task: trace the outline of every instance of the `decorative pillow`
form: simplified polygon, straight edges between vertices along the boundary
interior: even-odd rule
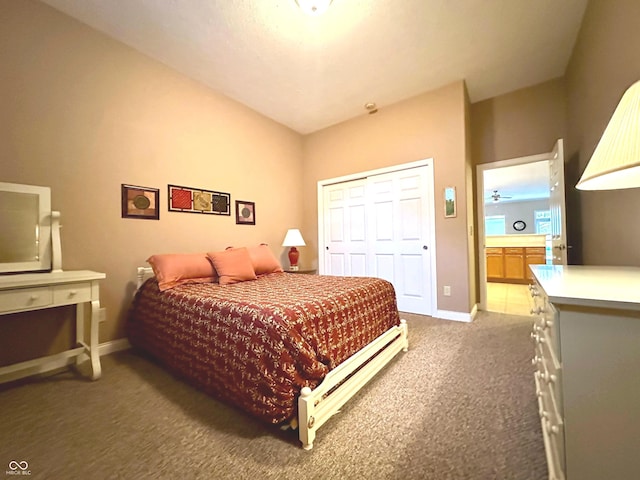
[[[207,255],[211,261],[219,277],[219,283],[222,285],[235,283],[250,280],[254,280],[257,278],[248,250],[244,248],[235,248],[217,252],[208,252]]]
[[[267,244],[261,244],[254,247],[248,247],[247,249],[253,265],[256,275],[261,275],[279,272],[283,272],[283,269],[280,263]]]
[[[215,282],[218,278],[205,252],[195,254],[169,254],[153,255],[146,260],[151,266],[158,281],[160,290],[163,291],[185,283],[204,283]]]

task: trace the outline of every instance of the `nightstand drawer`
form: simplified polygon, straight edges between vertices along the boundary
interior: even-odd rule
[[[85,282],[83,283],[77,283],[61,285],[53,287],[53,300],[56,305],[67,304],[72,304],[88,302],[91,300],[91,286]]]
[[[50,287],[40,287],[38,288],[29,288],[17,289],[9,291],[0,291],[0,311],[5,312],[18,311],[26,309],[34,309],[52,304],[52,292]]]

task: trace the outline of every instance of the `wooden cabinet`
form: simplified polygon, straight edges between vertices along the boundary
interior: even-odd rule
[[[640,375],[636,374],[640,361],[640,304],[637,293],[640,289],[640,269],[628,267],[554,266],[533,266],[535,281],[530,290],[535,302],[532,337],[534,344],[534,377],[544,444],[550,480],[637,479],[640,466],[637,443],[640,436]]]
[[[486,247],[486,264],[487,280],[492,281],[511,283],[528,283],[532,277],[530,272],[529,265],[546,263],[545,247]]]
[[[504,278],[510,280],[521,280],[525,278],[524,263],[524,247],[503,247],[504,269],[505,273]]]
[[[490,278],[497,278],[501,279],[504,278],[504,265],[502,248],[486,248],[486,255],[487,277]]]

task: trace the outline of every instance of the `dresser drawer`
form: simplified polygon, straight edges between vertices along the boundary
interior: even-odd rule
[[[485,250],[487,255],[501,255],[503,254],[503,250],[502,247],[486,247]]]
[[[523,255],[524,253],[524,248],[520,247],[504,247],[504,252],[505,254],[518,255]]]
[[[539,413],[549,473],[549,479],[553,479],[557,480],[564,479],[565,463],[564,438],[564,425],[562,419],[554,412],[554,408],[550,406],[553,400],[547,385],[540,380],[539,372],[536,372],[535,378],[536,392],[538,399]]]
[[[15,289],[10,291],[0,291],[0,312],[6,312],[17,311],[29,309],[35,309],[47,306],[52,303],[52,289],[49,287],[38,287],[32,288]]]
[[[71,304],[89,302],[91,299],[91,285],[85,282],[86,283],[76,283],[53,286],[53,300],[56,305]]]

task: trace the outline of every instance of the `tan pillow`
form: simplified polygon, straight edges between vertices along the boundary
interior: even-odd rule
[[[256,275],[261,275],[279,272],[283,272],[283,269],[280,263],[267,244],[262,244],[252,247],[248,247],[247,249],[253,265]]]
[[[167,254],[153,255],[146,260],[151,266],[157,279],[160,290],[163,291],[185,283],[204,283],[215,282],[218,278],[205,252],[195,254]]]
[[[207,255],[211,261],[219,277],[219,283],[222,285],[235,283],[250,280],[255,280],[257,277],[247,249],[243,248],[237,248],[216,252],[208,252]]]

